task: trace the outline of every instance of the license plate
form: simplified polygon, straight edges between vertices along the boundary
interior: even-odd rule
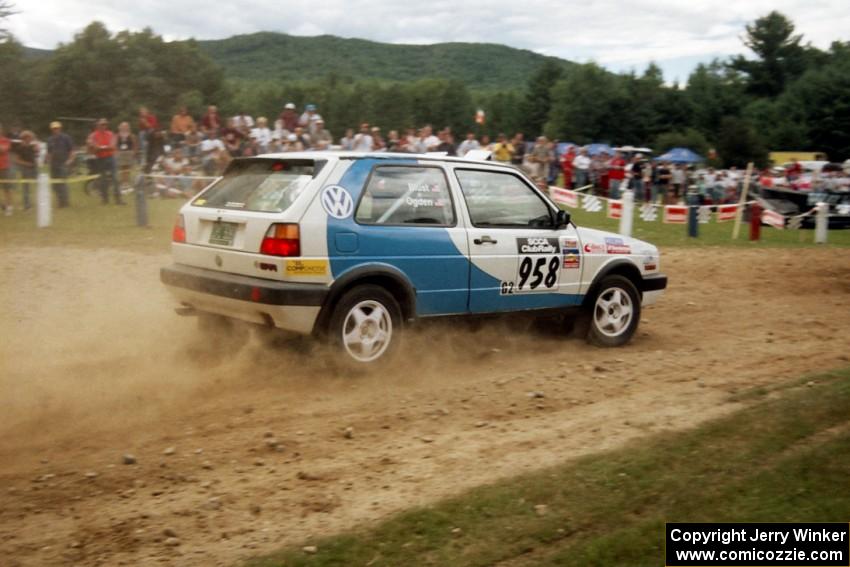
[[[212,244],[228,246],[232,245],[237,225],[236,223],[216,222],[213,225],[209,240],[209,243]]]

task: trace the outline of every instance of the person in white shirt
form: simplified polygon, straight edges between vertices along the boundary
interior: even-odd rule
[[[360,132],[354,136],[354,140],[352,150],[358,152],[371,152],[374,145],[373,139],[370,133],[369,124],[367,123],[363,123],[360,128]]]
[[[422,152],[434,152],[441,142],[439,138],[433,134],[433,130],[430,125],[426,125],[422,130],[420,146]]]
[[[216,136],[202,141],[200,146],[202,163],[202,167],[205,175],[210,176],[215,175],[220,158],[220,154],[226,152],[226,148],[223,142]]]
[[[469,151],[479,149],[481,144],[475,139],[475,134],[472,132],[468,132],[465,140],[458,146],[457,153],[459,157],[465,156]]]
[[[241,113],[233,117],[233,121],[234,127],[240,130],[246,129],[250,129],[254,127],[254,121],[252,117],[243,113]]]
[[[307,104],[305,107],[305,112],[299,117],[298,125],[305,129],[312,137],[316,132],[316,125],[318,121],[322,120],[322,116],[317,113],[317,107],[313,104]]]
[[[256,140],[260,150],[263,154],[268,151],[268,147],[271,141],[272,133],[270,129],[267,126],[268,120],[264,117],[259,117],[257,120],[257,127],[253,128],[250,133],[250,137]]]
[[[589,177],[588,178],[591,160],[587,153],[587,148],[582,148],[573,160],[573,166],[575,182],[575,186],[578,188],[584,187],[588,183]]]

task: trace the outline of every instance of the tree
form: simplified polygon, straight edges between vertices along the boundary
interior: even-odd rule
[[[711,64],[699,64],[689,77],[685,91],[685,96],[693,112],[690,125],[696,128],[709,138],[714,138],[719,130],[722,119],[726,116],[738,116],[746,100],[744,84],[735,73],[715,59]]]
[[[0,42],[0,90],[3,94],[0,98],[0,122],[7,125],[13,123],[26,124],[37,118],[37,111],[40,106],[34,79],[36,72],[24,71],[33,66],[25,60],[23,48],[10,34],[6,39]]]
[[[3,24],[9,17],[15,13],[14,6],[9,0],[0,0],[0,40],[8,39],[9,35],[8,31]]]
[[[148,28],[138,33],[123,31],[113,36],[102,23],[93,22],[75,36],[73,41],[58,48],[48,62],[49,68],[42,90],[45,94],[45,107],[52,117],[63,115],[95,118],[102,116],[117,120],[126,120],[134,116],[138,106],[145,105],[167,118],[174,112],[181,102],[191,103],[193,112],[199,112],[203,103],[219,102],[225,98],[226,92],[223,73],[206,55],[202,54],[195,42],[166,42]]]
[[[702,133],[692,128],[688,128],[682,131],[674,131],[666,132],[657,136],[653,144],[653,148],[656,153],[660,155],[675,147],[684,147],[690,149],[696,153],[705,157],[710,147],[710,144]]]
[[[552,90],[552,105],[545,131],[549,137],[580,144],[617,139],[622,130],[621,125],[623,110],[627,105],[628,97],[622,78],[605,70],[594,63],[576,66],[564,79],[558,81]]]
[[[526,136],[533,139],[541,134],[548,118],[551,106],[551,91],[556,82],[564,75],[561,65],[548,59],[530,78],[528,82],[525,97],[521,106],[522,120],[522,129]]]
[[[806,69],[808,47],[801,45],[802,36],[793,34],[795,27],[792,21],[778,11],[772,11],[765,16],[746,26],[746,35],[743,43],[758,56],[756,60],[749,60],[740,55],[733,58],[729,64],[731,68],[747,76],[747,89],[749,93],[758,96],[775,97],[782,93],[788,83],[801,75]]]
[[[781,115],[791,117],[790,125],[805,132],[807,144],[803,149],[826,152],[832,160],[842,160],[850,157],[850,54],[844,57],[838,56],[834,57],[832,62],[821,68],[810,70],[788,88],[778,100],[778,111]]]
[[[751,124],[742,118],[728,116],[721,121],[721,126],[717,139],[717,150],[720,158],[725,167],[733,166],[744,167],[749,161],[753,161],[757,167],[763,167],[767,162],[767,151],[760,138],[753,129]]]

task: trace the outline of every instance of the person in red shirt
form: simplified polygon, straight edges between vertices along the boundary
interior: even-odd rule
[[[801,165],[796,158],[793,158],[791,165],[786,168],[786,177],[789,182],[794,181],[802,175],[803,169]]]
[[[620,199],[620,189],[625,176],[625,171],[626,163],[621,154],[617,151],[607,164],[609,192],[609,197],[613,199]]]
[[[576,157],[575,146],[570,145],[562,156],[561,161],[561,168],[564,179],[564,187],[568,189],[573,189],[573,161]]]
[[[95,130],[89,136],[87,140],[89,151],[95,155],[95,170],[100,176],[100,182],[99,187],[103,204],[109,204],[107,174],[111,176],[115,204],[122,205],[126,204],[122,199],[118,181],[117,165],[115,157],[117,142],[117,137],[109,129],[107,119],[102,118],[97,121]]]
[[[201,130],[207,139],[213,139],[219,136],[222,125],[221,119],[216,105],[210,105],[201,120]]]
[[[139,140],[140,148],[142,155],[146,155],[147,148],[149,140],[154,132],[160,128],[157,117],[147,109],[147,107],[142,106],[139,110],[138,120]]]
[[[9,155],[11,148],[11,141],[6,137],[2,125],[0,125],[0,181],[4,194],[4,214],[9,217],[12,213],[12,186],[10,182],[12,177],[10,167],[10,162]]]

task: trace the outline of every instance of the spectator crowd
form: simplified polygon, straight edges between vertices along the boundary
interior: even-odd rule
[[[300,113],[290,101],[273,120],[262,116],[255,118],[243,112],[224,118],[215,105],[209,105],[201,117],[193,117],[185,106],[178,109],[166,126],[147,108],[141,107],[134,122],[120,122],[114,132],[106,117],[96,121],[83,146],[77,149],[59,121],[52,122],[46,143],[39,143],[32,131],[15,128],[6,134],[0,125],[0,186],[3,190],[5,215],[13,212],[12,194],[16,184],[20,189],[23,210],[32,206],[31,191],[41,163],[49,168],[58,207],[69,206],[68,185],[61,183],[84,163],[89,173],[99,176],[96,185],[103,203],[125,204],[123,195],[132,190],[132,172],[137,168],[147,175],[147,190],[152,197],[187,197],[206,185],[207,180],[221,174],[233,158],[280,152],[343,150],[361,152],[441,153],[462,157],[474,150],[488,150],[495,161],[512,164],[528,173],[542,187],[556,183],[569,188],[582,188],[596,194],[618,199],[624,189],[632,188],[638,201],[670,203],[680,202],[689,188],[698,188],[701,202],[716,203],[735,201],[742,176],[734,167],[724,171],[660,162],[636,152],[623,152],[613,149],[591,152],[589,147],[566,146],[542,136],[527,142],[521,132],[510,138],[502,133],[494,139],[468,131],[459,142],[449,126],[436,131],[431,125],[383,133],[380,127],[366,123],[349,129],[335,142],[315,104],[307,104]]]

